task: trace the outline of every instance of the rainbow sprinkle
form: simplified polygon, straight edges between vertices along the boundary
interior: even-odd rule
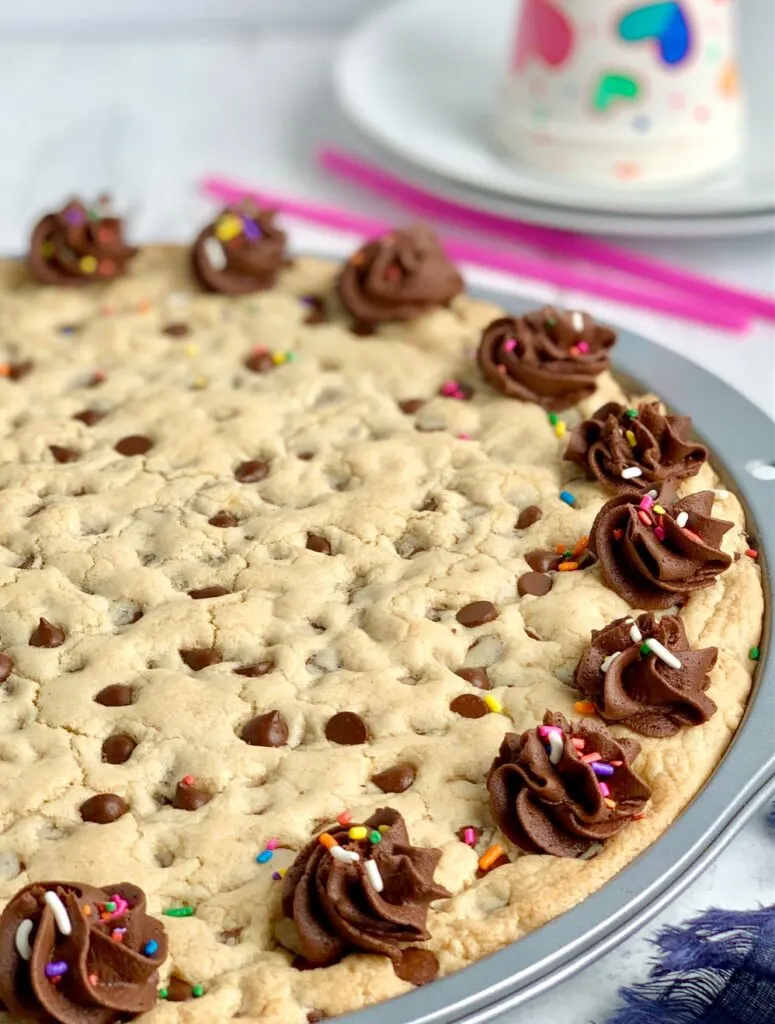
[[[481,870],[485,872],[489,870],[499,858],[505,854],[505,850],[501,845],[496,843],[488,848],[483,855],[479,858],[478,865]]]
[[[503,713],[503,706],[492,694],[487,694],[482,698],[491,713]]]

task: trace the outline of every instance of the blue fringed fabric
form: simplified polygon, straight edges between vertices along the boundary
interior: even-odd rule
[[[653,940],[663,956],[644,983],[620,991],[625,1004],[606,1024],[775,1024],[775,906],[746,912],[712,909],[679,927],[667,927]]]

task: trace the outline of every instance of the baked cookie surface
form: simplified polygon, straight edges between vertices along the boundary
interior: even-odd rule
[[[414,845],[442,849],[435,881],[453,894],[432,906],[427,927],[443,974],[458,969],[532,930],[593,892],[665,830],[712,772],[740,721],[750,689],[764,607],[759,567],[749,556],[743,511],[734,495],[717,492],[713,515],[733,523],[721,546],[736,559],[710,588],[693,593],[680,615],[691,645],[720,650],[707,693],[719,709],[706,723],[665,738],[643,738],[636,770],[652,790],[646,816],[620,831],[592,860],[522,854],[499,835],[489,812],[485,779],[505,733],[532,729],[548,708],[576,719],[573,673],[591,635],[632,609],[601,581],[599,565],[554,575],[546,594],[518,593],[528,552],[576,544],[609,496],[571,462],[542,408],[500,396],[483,380],[472,355],[484,327],[503,311],[463,295],[417,319],[357,337],[334,307],[329,322],[310,323],[310,297],[330,297],[337,265],[302,257],[282,272],[275,289],[243,297],[202,295],[192,280],[184,249],[157,247],[142,251],[123,280],[70,291],[29,284],[21,264],[4,264],[0,294],[0,515],[0,648],[15,664],[0,690],[0,905],[29,882],[60,877],[98,886],[119,878],[143,887],[152,916],[188,903],[194,915],[164,918],[171,950],[162,972],[202,986],[202,997],[182,1004],[160,1001],[142,1021],[298,1023],[339,1014],[411,989],[384,957],[356,954],[321,970],[298,970],[277,940],[282,884],[273,878],[319,830],[347,808],[359,822],[387,804],[402,814]],[[483,667],[502,711],[469,718],[449,708],[456,697],[486,695],[458,671]],[[606,372],[593,395],[563,415],[570,427],[606,403],[632,401]],[[388,769],[409,764],[415,777],[402,792],[384,792],[371,779]],[[494,842],[503,843],[512,862],[477,879],[478,856]],[[281,745],[253,745],[242,737],[249,722],[267,739],[276,711],[288,729]],[[680,495],[719,487],[711,462],[680,486]],[[81,805],[100,794],[116,794],[127,807],[119,816],[102,802],[85,822]],[[461,616],[456,613],[473,602],[491,602],[496,614]],[[542,517],[518,530],[519,515],[535,505]],[[457,836],[468,825],[478,831],[475,850]],[[441,393],[449,381],[463,383],[462,400]],[[272,837],[279,841],[270,861],[255,862]]]

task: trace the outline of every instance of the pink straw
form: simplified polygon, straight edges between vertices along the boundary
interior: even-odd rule
[[[564,268],[553,262],[523,257],[512,253],[486,248],[470,242],[447,238],[443,240],[445,250],[452,259],[526,278],[569,290],[580,291],[626,305],[648,309],[696,323],[700,322],[735,333],[744,333],[749,325],[748,318],[740,311],[722,306],[711,308],[698,300],[677,296],[644,294],[642,290],[620,285]],[[287,215],[334,230],[352,233],[368,237],[376,237],[393,229],[393,224],[352,214],[330,207],[243,187],[219,177],[210,176],[199,181],[202,192],[228,204],[250,197],[262,205],[277,208]]]
[[[356,156],[333,147],[321,147],[317,153],[318,164],[330,172],[411,209],[420,216],[442,218],[465,228],[488,232],[506,239],[545,247],[565,256],[571,256],[671,288],[707,301],[733,305],[747,314],[775,321],[775,300],[747,290],[721,284],[704,277],[578,234],[529,224],[471,208],[434,195],[372,165]]]

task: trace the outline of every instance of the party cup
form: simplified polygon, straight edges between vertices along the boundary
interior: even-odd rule
[[[737,64],[736,3],[732,0],[672,0],[653,2],[626,0],[521,0],[508,75],[498,106],[496,132],[513,158],[540,169],[600,186],[662,183],[703,176],[732,164],[740,153],[743,106]]]

